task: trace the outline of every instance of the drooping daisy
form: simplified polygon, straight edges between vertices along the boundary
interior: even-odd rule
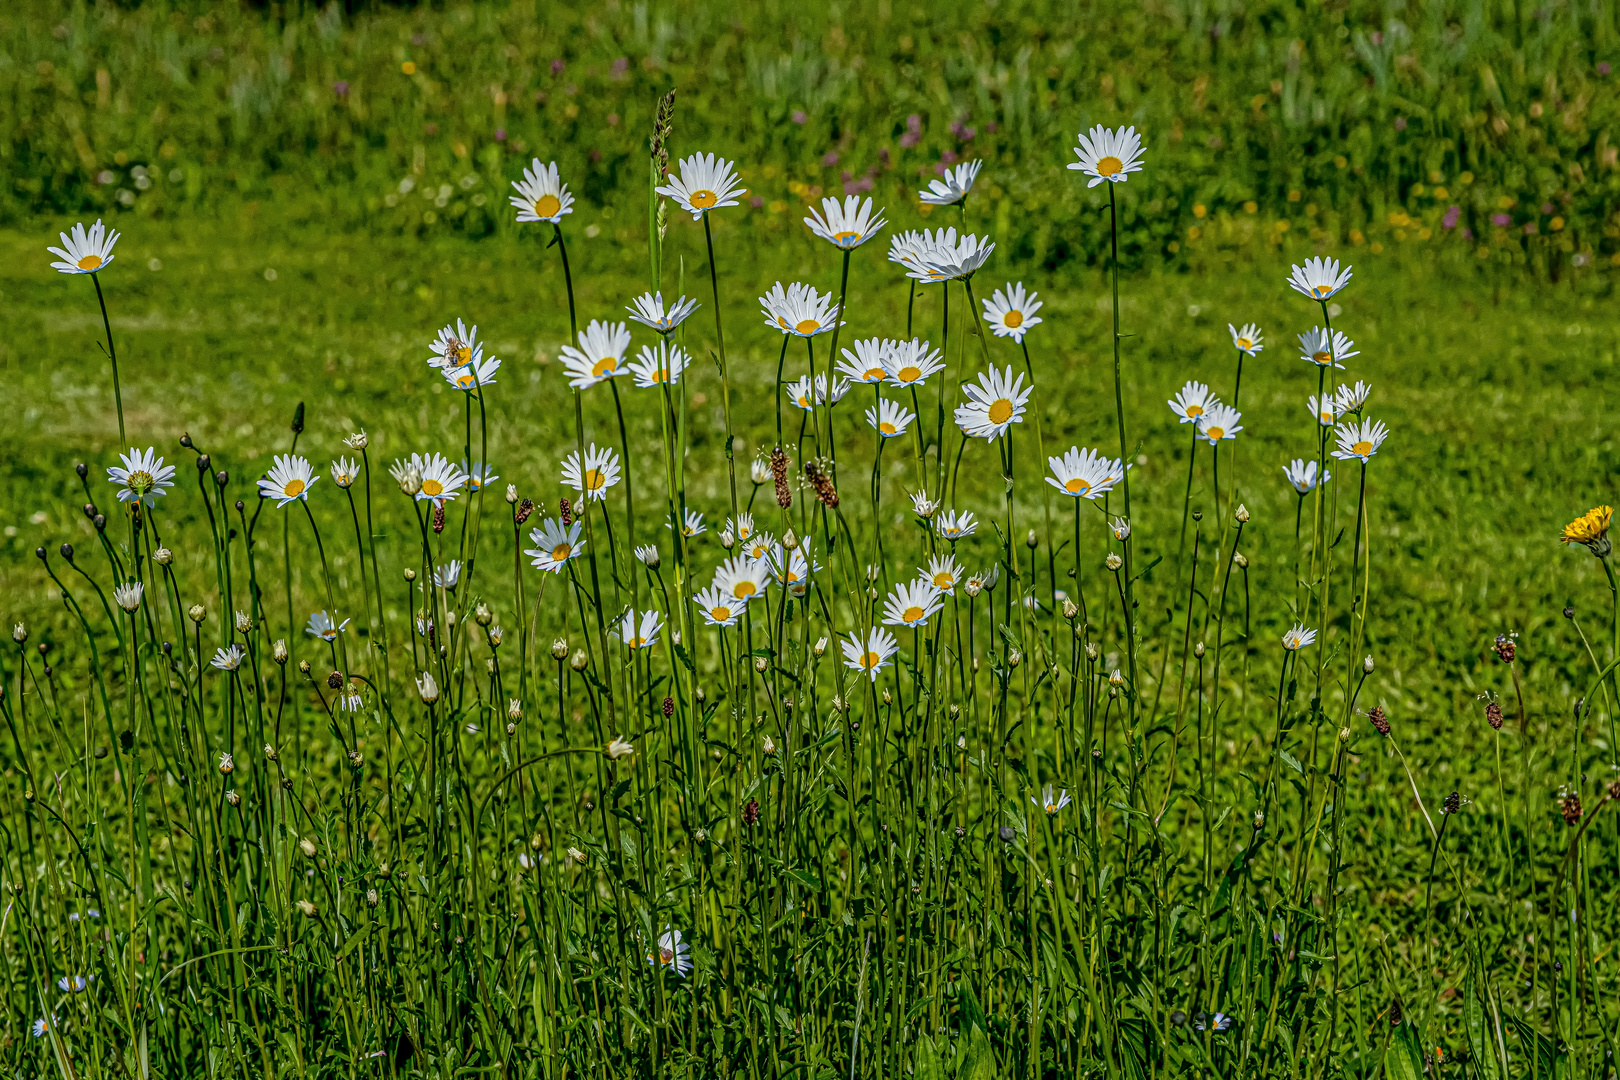
[[[435,587],[446,590],[454,590],[458,584],[462,567],[461,561],[457,559],[452,559],[432,570],[432,583]]]
[[[707,531],[702,514],[690,509],[686,509],[684,515],[682,534],[687,537],[697,536]],[[665,528],[672,528],[672,524],[666,521]]]
[[[919,569],[919,575],[945,595],[954,595],[955,588],[962,577],[962,569],[953,554],[943,558],[936,556],[931,556],[926,570]]]
[[[971,512],[948,511],[941,512],[935,520],[935,531],[940,538],[953,542],[963,539],[974,534],[977,528],[977,521]]]
[[[688,365],[687,353],[679,346],[662,339],[652,346],[643,346],[638,358],[627,365],[634,378],[635,385],[640,388],[652,388],[667,384],[677,384]]]
[[[1352,386],[1341,384],[1336,391],[1335,398],[1340,413],[1360,413],[1370,396],[1371,388],[1368,384],[1359,380]]]
[[[746,601],[741,601],[717,585],[712,585],[707,589],[700,591],[693,598],[708,625],[726,627],[735,625],[746,606]]]
[[[940,350],[930,350],[928,341],[916,338],[906,341],[897,341],[884,353],[883,362],[887,380],[896,386],[922,387],[928,378],[944,369]]]
[[[464,366],[482,358],[483,346],[477,339],[478,328],[474,324],[470,329],[459,317],[454,326],[444,325],[431,347],[433,354],[427,361],[432,368],[455,368]]]
[[[730,558],[715,571],[714,586],[736,601],[746,602],[763,594],[770,572],[763,559],[756,559],[744,555]]]
[[[164,465],[163,458],[155,454],[155,448],[148,448],[144,451],[131,447],[130,451],[119,455],[122,465],[107,467],[109,481],[121,486],[116,496],[120,502],[143,502],[149,507],[154,505],[156,498],[163,496],[171,485],[176,468]]]
[[[1207,385],[1196,381],[1189,380],[1174,399],[1168,400],[1168,405],[1179,418],[1180,424],[1197,423],[1212,405],[1219,404],[1219,399],[1214,396]]]
[[[787,396],[797,407],[808,412],[814,408],[815,402],[815,395],[812,381],[809,376],[803,376],[784,387],[784,392]]]
[[[969,401],[957,407],[954,416],[956,424],[969,436],[992,439],[1002,436],[1015,423],[1021,422],[1027,401],[1033,392],[1033,387],[1023,387],[1024,375],[1010,366],[1003,371],[992,368],[980,374],[978,384],[964,383],[962,389]]]
[[[897,642],[893,635],[880,627],[872,627],[864,643],[858,634],[850,634],[841,644],[847,667],[854,670],[866,672],[871,680],[875,682],[880,671],[889,665],[897,651]]]
[[[662,334],[668,334],[678,327],[699,306],[696,300],[683,297],[676,299],[666,310],[661,292],[647,292],[633,300],[626,310],[630,312],[630,318]]]
[[[664,625],[660,614],[653,610],[643,611],[638,620],[636,611],[630,609],[620,618],[613,632],[631,649],[649,648],[657,644],[658,634]]]
[[[889,260],[909,269],[919,266],[932,245],[931,235],[926,231],[908,230],[892,236],[888,256]]]
[[[469,465],[465,460],[461,464],[460,469],[467,488],[472,492],[478,492],[500,478],[492,472],[492,467],[481,462],[474,462]]]
[[[1210,1026],[1214,1032],[1224,1032],[1230,1030],[1233,1020],[1229,1015],[1216,1011],[1213,1016]],[[1206,1024],[1204,1016],[1201,1012],[1194,1022],[1194,1028],[1199,1031],[1206,1030]]]
[[[578,335],[579,349],[567,344],[562,348],[561,353],[565,368],[570,376],[570,385],[576,388],[586,388],[623,373],[622,366],[624,356],[631,343],[631,337],[625,323],[614,324],[592,320],[588,327]]]
[[[1095,450],[1072,447],[1063,457],[1048,457],[1048,463],[1053,475],[1046,478],[1048,483],[1062,492],[1078,498],[1095,499],[1110,491],[1124,476],[1120,460],[1108,458]]]
[[[1292,265],[1289,285],[1312,300],[1325,301],[1344,288],[1352,277],[1352,268],[1346,265],[1341,272],[1339,261],[1322,257],[1315,257],[1306,260],[1303,266]]]
[[[512,186],[519,194],[508,199],[518,211],[516,219],[519,223],[535,222],[560,223],[561,218],[570,213],[574,200],[567,187],[560,179],[560,172],[555,162],[544,165],[536,157],[529,168],[525,170],[523,182],[512,181]]]
[[[118,606],[126,612],[133,612],[139,607],[144,590],[144,584],[138,581],[125,583],[119,583],[114,586],[114,599]]]
[[[996,289],[991,298],[981,300],[985,319],[989,324],[992,334],[999,337],[1012,337],[1015,342],[1022,343],[1024,335],[1034,326],[1044,321],[1035,314],[1043,305],[1035,291],[1026,292],[1022,282],[1008,284],[1005,290]]]
[[[339,633],[345,631],[351,620],[345,619],[340,625],[324,609],[310,615],[306,628],[307,633],[329,643],[335,641]]]
[[[1131,526],[1129,521],[1121,516],[1115,516],[1111,521],[1109,527],[1111,533],[1116,540],[1123,543],[1131,535]]]
[[[920,270],[909,275],[925,281],[956,280],[970,278],[986,261],[997,245],[986,237],[982,239],[974,234],[964,234],[958,239],[955,228],[949,228],[937,235],[935,243],[925,256]]]
[[[458,389],[471,393],[482,387],[494,384],[496,375],[503,363],[499,358],[483,358],[481,352],[473,361],[460,367],[441,367],[441,373],[447,382]]]
[[[617,453],[610,448],[598,449],[593,442],[585,453],[582,469],[580,454],[576,451],[565,459],[561,477],[566,484],[589,499],[605,500],[609,489],[617,483],[620,475],[620,467]]]
[[[447,501],[455,499],[468,479],[455,464],[441,454],[435,453],[430,455],[412,455],[412,464],[419,470],[421,477],[421,489],[416,495],[417,501],[430,501],[437,505],[442,505]]]
[[[656,951],[648,956],[648,963],[661,971],[669,970],[682,977],[688,975],[694,966],[689,956],[690,946],[683,942],[681,932],[669,928],[659,939]]]
[[[1234,347],[1248,356],[1253,357],[1263,350],[1262,337],[1260,329],[1256,324],[1247,323],[1240,329],[1229,324],[1229,331],[1231,335]]]
[[[870,426],[884,438],[891,438],[904,434],[916,416],[897,403],[887,399],[880,399],[877,407],[866,409],[866,418]]]
[[[120,236],[119,232],[107,230],[99,218],[87,231],[83,223],[75,223],[70,233],[58,233],[63,247],[48,247],[49,252],[60,257],[61,261],[53,262],[52,267],[65,274],[93,274],[106,267],[114,258],[112,250]]]
[[[1049,815],[1053,815],[1071,803],[1071,799],[1066,790],[1054,791],[1054,786],[1049,784],[1044,787],[1039,800],[1034,796],[1030,796],[1031,803],[1040,808]]]
[[[1321,367],[1344,368],[1343,360],[1359,355],[1352,340],[1339,331],[1330,331],[1321,327],[1317,327],[1298,336],[1302,359]]]
[[[778,281],[767,294],[759,298],[767,323],[785,334],[808,338],[832,331],[838,315],[830,293],[821,295],[814,287],[798,282],[791,283],[785,291]]]
[[[1307,400],[1307,408],[1318,420],[1321,426],[1333,427],[1337,422],[1340,411],[1337,399],[1334,395],[1324,394],[1320,398],[1316,395],[1310,395]]]
[[[1318,462],[1314,460],[1293,459],[1288,465],[1282,467],[1285,476],[1298,494],[1303,495],[1308,493],[1316,487],[1317,481]],[[1322,482],[1331,481],[1331,470],[1323,470]]]
[[[225,648],[218,648],[210,662],[213,667],[222,671],[234,671],[238,669],[246,654],[239,645],[233,643]]]
[[[1610,505],[1602,505],[1593,508],[1564,527],[1559,538],[1563,544],[1578,543],[1588,547],[1596,556],[1605,557],[1612,551],[1612,545],[1607,535],[1612,521],[1613,511]]]
[[[736,541],[747,541],[753,536],[755,526],[752,514],[747,512],[740,512],[735,519],[728,518],[725,524],[725,531],[730,532]]]
[[[838,199],[829,196],[821,201],[824,217],[812,208],[804,221],[813,233],[843,250],[852,250],[873,237],[887,223],[880,209],[875,216],[872,212],[873,201],[869,197],[862,203],[858,195],[847,195],[841,205]]]
[[[896,584],[885,599],[883,621],[885,625],[921,628],[930,617],[943,609],[942,592],[926,579]]]
[[[261,479],[258,484],[261,497],[275,499],[279,508],[296,499],[302,498],[307,501],[309,488],[320,478],[313,473],[309,460],[295,455],[276,455],[266,478]]]
[[[1073,148],[1078,161],[1067,164],[1068,170],[1079,171],[1092,178],[1087,187],[1092,188],[1106,181],[1121,183],[1127,180],[1129,174],[1141,170],[1141,139],[1134,127],[1111,130],[1099,125],[1087,132],[1077,135],[1078,145]]]
[[[837,362],[836,370],[854,383],[875,384],[883,382],[886,376],[884,358],[893,346],[893,342],[874,337],[853,342],[852,348],[842,348],[842,358]]]
[[[335,484],[341,488],[348,489],[359,479],[360,471],[360,466],[358,461],[341,457],[331,461],[329,473]]]
[[[683,209],[691,213],[694,220],[700,220],[706,212],[715,208],[737,205],[737,196],[746,193],[733,171],[731,162],[717,158],[713,153],[693,155],[679,161],[679,176],[669,175],[667,184],[655,189],[656,193],[672,198]]]
[[[1227,405],[1215,403],[1198,419],[1198,431],[1200,436],[1208,440],[1213,445],[1224,439],[1235,439],[1237,433],[1243,430],[1240,423],[1241,413]]]
[[[939,503],[929,497],[926,491],[911,493],[910,497],[915,514],[920,518],[926,520],[932,518],[939,509]]]
[[[1317,632],[1313,629],[1308,629],[1301,624],[1296,624],[1282,636],[1282,646],[1289,651],[1296,651],[1310,645],[1316,640]]]
[[[1337,432],[1337,447],[1331,452],[1334,457],[1341,460],[1359,460],[1366,463],[1375,454],[1390,433],[1383,422],[1365,419],[1342,425]]]

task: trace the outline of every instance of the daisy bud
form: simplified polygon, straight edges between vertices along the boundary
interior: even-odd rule
[[[636,546],[634,553],[637,559],[649,568],[657,568],[660,564],[660,556],[656,547],[651,545]]]
[[[166,547],[159,547],[152,552],[152,561],[161,566],[167,566],[171,564],[173,560],[173,554],[172,550]]]
[[[795,550],[798,546],[798,538],[790,527],[785,533],[781,542],[783,548],[790,551]]]
[[[754,660],[754,665],[756,672],[763,673],[767,671],[769,667],[769,660],[765,657],[756,657]]]
[[[475,621],[482,627],[489,627],[493,621],[493,615],[489,608],[484,603],[479,603],[475,609]]]
[[[1038,539],[1036,531],[1032,529],[1028,531],[1026,538],[1026,546],[1032,549],[1038,547]]]
[[[378,904],[380,899],[378,891],[374,888],[368,888],[366,895],[366,901],[368,905],[374,907]]]
[[[617,760],[633,754],[634,750],[632,743],[620,736],[616,736],[607,746],[605,750],[610,759]]]
[[[407,496],[414,498],[422,490],[422,475],[419,467],[411,463],[396,461],[390,470],[397,483],[401,492]]]
[[[584,671],[589,665],[589,658],[587,653],[582,648],[574,652],[570,659],[570,665],[573,670],[578,671]]]
[[[1253,828],[1257,830],[1263,828],[1265,821],[1265,814],[1261,811],[1256,811],[1253,816]]]
[[[1241,553],[1235,552],[1233,556],[1233,564],[1242,570],[1248,566],[1248,559]]]
[[[350,751],[347,757],[352,768],[358,770],[362,768],[364,761],[363,756],[357,751]]]
[[[884,691],[882,696],[883,704],[887,705],[892,704],[892,696],[887,687]]]
[[[522,719],[522,705],[520,699],[510,699],[507,709],[508,720],[515,721]]]
[[[823,636],[818,638],[813,647],[813,653],[816,657],[820,657],[824,655],[829,644],[829,640],[827,636]]]
[[[188,613],[189,618],[196,624],[200,625],[206,619],[206,610],[201,604],[190,606]]]
[[[490,645],[497,648],[502,644],[504,633],[503,627],[496,625],[488,628],[487,635]]]
[[[700,844],[706,842],[707,838],[706,830],[700,827],[695,830],[693,834],[694,840]]]
[[[972,579],[965,583],[964,587],[964,591],[969,598],[976,598],[982,590],[982,584],[976,579]]]
[[[959,750],[965,750],[967,745],[965,736],[959,736],[955,744]]]
[[[1236,522],[1243,523],[1249,522],[1250,514],[1245,505],[1240,504],[1235,513]]]
[[[1205,644],[1201,641],[1195,644],[1194,651],[1194,657],[1201,658],[1205,655],[1206,649]]]
[[[1012,650],[1008,655],[1008,663],[1010,667],[1018,667],[1022,660],[1022,654],[1017,650]]]
[[[234,614],[234,625],[237,632],[244,634],[248,633],[252,628],[252,622],[249,616],[245,613],[237,610]]]
[[[506,501],[510,504],[516,504],[519,500],[519,495],[515,484],[508,484],[506,491]]]
[[[222,752],[219,757],[218,767],[221,774],[228,775],[234,770],[234,762],[231,754],[227,752]]]
[[[1121,670],[1115,669],[1109,674],[1109,683],[1115,687],[1123,686],[1124,680]]]
[[[314,917],[317,913],[318,909],[316,904],[308,900],[302,899],[295,902],[296,907],[305,917]]]
[[[403,577],[408,583],[416,581],[416,571],[410,567],[403,570]]]
[[[1373,657],[1370,654],[1364,657],[1363,665],[1364,671],[1369,674],[1373,672],[1375,666]]]
[[[553,658],[560,661],[568,656],[568,644],[565,638],[556,638],[553,642],[550,651]]]
[[[1339,742],[1348,742],[1351,736],[1351,732],[1350,728],[1346,727],[1339,730]]]
[[[1062,611],[1063,617],[1067,620],[1072,621],[1079,615],[1079,607],[1072,599],[1065,597],[1062,606]]]
[[[1116,553],[1110,552],[1106,558],[1105,563],[1108,570],[1113,571],[1118,571],[1122,565],[1123,559]]]
[[[1085,652],[1088,660],[1094,662],[1098,659],[1100,652],[1099,647],[1093,642],[1086,644]]]
[[[312,668],[308,660],[302,660],[297,667],[300,673],[308,676]]]
[[[24,623],[19,622],[14,625],[12,635],[15,642],[21,644],[27,641],[28,631]]]
[[[777,747],[770,735],[766,734],[762,741],[762,752],[768,755],[775,754]]]
[[[313,840],[309,837],[305,837],[300,839],[298,846],[303,853],[307,857],[313,858],[316,853],[316,846]]]
[[[348,448],[358,451],[366,450],[368,443],[368,437],[366,432],[362,430],[346,437],[343,441]]]
[[[225,799],[230,806],[235,807],[240,806],[240,795],[234,790],[227,790],[224,794]]]
[[[696,700],[700,703],[704,702],[706,699],[705,691],[700,687],[695,689],[694,693]]]
[[[729,528],[725,528],[720,535],[720,541],[724,549],[729,550],[734,547],[736,540],[735,533]]]
[[[516,734],[517,727],[515,723],[508,723],[506,727],[506,733],[510,736]]]
[[[439,688],[431,673],[424,672],[416,681],[420,695],[424,703],[431,704],[437,701],[439,696]]]
[[[571,846],[566,849],[568,857],[581,865],[587,864],[587,857],[584,852]]]

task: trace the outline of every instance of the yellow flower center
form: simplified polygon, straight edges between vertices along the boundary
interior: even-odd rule
[[[1215,441],[1224,437],[1225,431],[1224,427],[1211,425],[1205,429],[1205,434],[1211,441]]]
[[[584,478],[584,490],[595,491],[603,489],[606,483],[606,477],[601,471],[595,468],[590,468],[585,471]]]
[[[660,947],[659,952],[659,959],[661,964],[672,964],[674,960],[674,952],[672,949]]]
[[[103,260],[101,256],[94,254],[90,254],[82,257],[76,264],[79,269],[87,271],[93,271],[99,268],[103,264]]]
[[[955,587],[955,579],[952,573],[944,571],[934,574],[932,580],[935,587],[943,591],[947,591]]]
[[[1185,414],[1189,417],[1196,417],[1202,415],[1205,411],[1201,405],[1191,404],[1186,407]]]
[[[896,426],[891,422],[885,421],[878,424],[878,429],[881,434],[888,435],[893,435],[897,433]]]
[[[476,386],[478,381],[475,373],[470,368],[456,378],[456,384],[459,388],[466,389]]]
[[[792,584],[799,580],[799,576],[796,571],[790,569],[786,573],[784,579],[785,583]]]
[[[868,651],[861,659],[861,667],[868,669],[875,669],[882,661],[881,655],[875,651]]]
[[[1331,285],[1324,284],[1313,286],[1312,293],[1319,298],[1324,298],[1333,292]]]
[[[1120,173],[1123,168],[1123,162],[1117,156],[1109,155],[1098,160],[1096,167],[1097,173],[1104,177],[1111,177]]]
[[[1367,440],[1361,440],[1353,444],[1351,448],[1353,453],[1359,456],[1368,456],[1372,451],[1373,447],[1371,442]]]
[[[832,239],[834,243],[841,246],[850,244],[859,239],[861,234],[855,231],[843,231],[833,235]]]
[[[424,478],[421,489],[422,493],[430,497],[436,497],[444,493],[444,486],[441,481],[431,478]]]
[[[863,381],[876,383],[883,381],[885,374],[884,370],[880,367],[874,367],[866,371],[862,376]]]
[[[534,211],[537,217],[546,218],[555,216],[561,208],[561,203],[558,196],[547,192],[534,202]]]
[[[452,355],[454,358],[454,366],[462,366],[470,362],[472,354],[472,350],[470,346],[463,344],[458,344],[452,348]]]
[[[126,482],[126,487],[138,493],[144,493],[154,486],[154,480],[151,474],[143,470],[138,470],[129,473]]]
[[[1253,343],[1250,339],[1243,337],[1237,338],[1237,347],[1241,350],[1247,350],[1253,347]]]
[[[1330,365],[1333,361],[1332,353],[1325,351],[1318,351],[1313,354],[1311,359],[1316,363],[1323,366]]]
[[[820,328],[820,323],[814,319],[807,318],[800,321],[795,325],[794,330],[798,334],[807,336],[813,333]]]
[[[618,364],[618,358],[611,356],[606,356],[601,359],[592,367],[591,372],[593,376],[599,378],[615,372]]]
[[[302,493],[305,489],[306,485],[302,479],[295,478],[287,482],[284,486],[284,495],[290,498],[295,497]]]
[[[551,552],[551,556],[554,562],[562,562],[568,559],[572,551],[571,544],[564,542],[556,545]]]
[[[1091,487],[1090,483],[1083,478],[1077,477],[1069,479],[1065,485],[1065,490],[1069,493],[1075,495],[1080,495],[1089,491]]]
[[[1016,310],[1010,310],[1004,315],[1003,322],[1006,327],[1015,329],[1021,326],[1024,321],[1024,317],[1022,313]]]
[[[1012,403],[1009,399],[1001,398],[991,403],[988,409],[987,414],[991,422],[995,424],[1004,424],[1012,418],[1014,408]]]
[[[736,583],[733,587],[734,596],[740,599],[744,599],[755,594],[757,589],[754,583],[748,580],[744,580]]]
[[[908,383],[915,381],[921,377],[922,373],[920,368],[914,365],[909,365],[901,368],[896,375],[897,382]]]
[[[731,618],[731,609],[727,606],[723,605],[719,605],[711,608],[709,613],[712,619],[718,622],[724,622]]]
[[[924,615],[924,608],[914,605],[906,608],[902,614],[902,621],[906,623],[914,623],[922,619]]]
[[[718,202],[718,197],[715,192],[705,189],[701,189],[690,193],[689,202],[694,208],[705,209],[714,207]]]
[[[655,383],[662,383],[668,381],[669,377],[669,368],[660,368],[653,371],[650,376],[651,381]]]

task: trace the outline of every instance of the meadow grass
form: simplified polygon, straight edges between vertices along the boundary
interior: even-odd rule
[[[1119,541],[1095,506],[1050,494],[1036,441],[1119,456],[1107,198],[1059,166],[1081,124],[1176,114],[1175,90],[1145,63],[1152,42],[1218,42],[1200,61],[1214,81],[1312,34],[1379,49],[1346,13],[1284,20],[1179,12],[1086,15],[1093,32],[1066,51],[1047,10],[1032,4],[990,14],[932,10],[885,37],[902,55],[841,67],[861,23],[770,58],[754,38],[806,25],[786,6],[739,28],[713,8],[610,8],[583,23],[521,7],[274,19],[149,8],[15,19],[5,40],[80,51],[92,87],[97,40],[206,59],[215,39],[231,42],[238,115],[284,56],[283,87],[351,78],[346,109],[383,100],[350,69],[314,70],[314,48],[393,77],[418,33],[483,83],[502,55],[538,80],[547,42],[618,96],[619,125],[552,130],[561,100],[510,124],[506,141],[553,142],[580,203],[564,221],[571,290],[547,225],[511,223],[504,202],[522,154],[408,150],[422,121],[450,129],[477,95],[440,89],[436,113],[350,115],[359,146],[342,170],[285,156],[289,131],[328,109],[290,91],[168,178],[141,189],[63,180],[14,188],[0,255],[9,395],[1,581],[24,639],[4,659],[4,1064],[19,1076],[685,1075],[792,1076],[1609,1076],[1613,1071],[1617,747],[1605,668],[1616,656],[1607,563],[1556,541],[1564,524],[1612,497],[1615,334],[1600,185],[1582,191],[1554,236],[1448,230],[1432,197],[1378,177],[1401,156],[1369,123],[1357,172],[1324,162],[1296,205],[1272,171],[1298,147],[1186,154],[1150,140],[1145,172],[1117,188],[1127,242],[1118,287],[1132,529]],[[804,342],[765,324],[754,299],[777,280],[840,289],[840,256],[800,225],[819,142],[794,134],[860,107],[907,132],[899,85],[984,86],[958,59],[983,45],[1065,56],[1036,166],[1030,141],[997,144],[965,209],[918,210],[915,171],[873,174],[890,226],[851,257],[843,344],[912,332],[946,348],[921,410],[947,379],[944,447],[891,440],[873,506],[870,386],[810,415],[787,406],[791,511],[748,468],[777,444],[778,356],[804,375]],[[974,295],[1020,279],[1045,302],[1027,340],[1036,391],[1010,439],[964,441],[949,420],[955,383],[1026,360],[1008,339],[978,337],[960,283],[911,288],[880,246],[897,231],[943,224],[997,240]],[[673,206],[650,263],[645,133],[668,70],[682,73],[673,156],[715,131],[780,198],[712,211],[722,348],[703,226]],[[177,464],[176,488],[133,519],[104,478],[124,449],[90,282],[50,272],[43,247],[79,206],[132,191],[106,289],[129,439]],[[571,392],[562,360],[571,320],[612,319],[654,283],[702,304],[674,337],[693,360],[669,399],[623,380]],[[1337,460],[1319,525],[1282,478],[1283,463],[1318,454],[1317,373],[1293,346],[1326,312],[1361,351],[1329,385],[1363,378],[1391,435],[1366,471]],[[702,627],[687,599],[719,565],[734,499],[820,564],[802,600],[773,584],[739,630]],[[1502,63],[1502,97],[1546,95],[1536,72],[1602,46],[1613,29],[1575,11],[1514,21],[1481,8],[1450,64]],[[874,682],[846,670],[839,645],[935,552],[999,579],[979,597],[962,586]],[[529,529],[561,511],[563,458],[585,440],[627,452],[626,477],[589,508],[586,552],[555,577],[528,565]],[[1204,444],[1186,497],[1191,435],[1164,404],[1192,378],[1231,401],[1237,365],[1226,323],[1262,325],[1267,348],[1242,367],[1243,433],[1222,445],[1219,497]],[[491,461],[500,480],[448,503],[442,534],[388,476],[387,463],[428,452]],[[347,498],[329,475],[280,510],[254,491],[275,455],[297,451],[323,469],[363,429],[368,475]],[[502,369],[477,395],[453,388],[426,361],[439,326],[471,321]],[[1141,92],[1089,110],[1064,98],[1088,51],[1135,40]],[[1355,277],[1325,313],[1286,287],[1289,266],[1321,251],[1355,262]],[[922,484],[980,519],[979,533],[947,548],[907,499]],[[174,98],[156,75],[109,84],[108,119]],[[662,613],[657,646],[629,650],[605,630],[630,605]],[[1209,107],[1233,125],[1277,107],[1222,88]],[[837,507],[798,477],[829,451],[837,440]],[[675,497],[706,520],[685,545],[661,526]],[[752,80],[746,110],[718,107],[735,55]],[[1518,173],[1473,165],[1482,214]],[[302,629],[317,609],[354,621],[329,647]],[[656,961],[665,930],[681,931],[693,969]],[[1018,95],[996,93],[984,113],[1016,131]],[[465,565],[455,589],[417,588],[452,557]],[[1320,631],[1319,649],[1278,644],[1296,622]],[[112,587],[134,576],[147,591],[126,615]],[[1050,815],[1029,805],[1050,784],[1073,799]],[[1601,177],[1601,132],[1572,148]],[[215,648],[245,649],[240,671],[210,668]],[[1458,43],[1415,17],[1407,41]],[[619,51],[664,59],[613,76]],[[1429,86],[1392,53],[1387,77]]]

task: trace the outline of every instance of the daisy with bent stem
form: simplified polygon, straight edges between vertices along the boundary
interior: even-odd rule
[[[115,349],[103,292],[99,282],[99,272],[114,260],[113,249],[121,234],[115,230],[107,230],[99,218],[87,231],[83,223],[75,223],[70,233],[58,233],[63,247],[47,247],[49,252],[60,257],[51,267],[67,275],[91,275],[103,317],[107,341],[106,350],[111,366],[119,428],[119,442],[126,442],[120,383]]]
[[[157,498],[162,497],[171,486],[175,470],[174,466],[165,466],[163,457],[155,455],[155,448],[150,447],[143,451],[131,447],[129,452],[119,454],[122,465],[107,467],[109,481],[118,485],[117,499],[121,502],[143,503],[148,507],[153,507]]]
[[[566,185],[561,182],[559,169],[555,162],[544,165],[536,157],[529,168],[525,170],[523,182],[512,181],[512,186],[519,194],[508,199],[518,211],[516,219],[519,223],[541,222],[559,225],[563,216],[571,213],[574,200]]]

